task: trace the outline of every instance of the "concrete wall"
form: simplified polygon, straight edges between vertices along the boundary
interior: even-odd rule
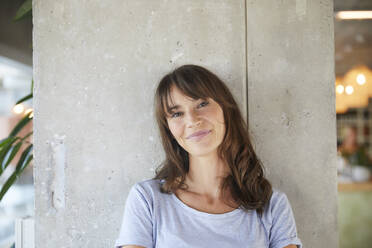
[[[152,177],[154,169],[162,159],[163,153],[160,148],[152,110],[153,93],[160,77],[176,66],[186,63],[205,65],[224,79],[228,84],[250,122],[261,155],[275,185],[286,191],[294,208],[300,236],[307,247],[336,247],[336,188],[334,159],[336,143],[333,87],[332,26],[332,8],[330,0],[321,2],[291,1],[280,4],[276,1],[228,1],[224,0],[192,1],[167,0],[93,1],[87,3],[72,0],[52,1],[34,0],[33,5],[34,76],[35,80],[34,96],[35,190],[36,247],[112,247],[118,234],[125,200],[130,186],[140,180]]]
[[[174,67],[186,63],[206,65],[228,82],[244,110],[245,103],[245,19],[244,1],[234,1],[234,5],[226,1],[150,1],[146,0],[120,1],[93,1],[88,4],[78,1],[34,1],[34,64],[35,84],[34,121],[35,161],[36,247],[113,247],[113,243],[119,232],[124,203],[130,186],[139,180],[151,177],[162,156],[152,111],[152,101],[156,84],[162,75]]]

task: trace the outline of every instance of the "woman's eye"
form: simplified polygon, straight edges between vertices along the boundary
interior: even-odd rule
[[[182,114],[179,112],[175,112],[177,113],[174,113],[170,116],[173,118],[180,116]]]
[[[198,105],[200,106],[198,107],[203,107],[209,104],[209,102],[208,101],[204,101]]]

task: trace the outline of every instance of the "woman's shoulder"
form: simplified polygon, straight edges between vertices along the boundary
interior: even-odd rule
[[[139,181],[133,185],[136,187],[142,187],[148,189],[158,189],[161,184],[162,184],[163,180],[157,179],[146,179]]]
[[[160,188],[163,181],[159,179],[147,179],[139,181],[133,185],[131,190],[134,191],[136,191],[140,193],[145,197],[147,198],[151,197],[152,198],[160,193],[161,193]]]
[[[270,201],[270,205],[271,207],[275,206],[279,203],[284,201],[288,201],[288,200],[287,196],[285,192],[277,188],[272,187],[272,193]]]
[[[276,188],[272,188],[272,194],[270,200],[266,206],[265,209],[263,217],[264,220],[270,223],[281,214],[284,212],[288,212],[288,210],[291,211],[291,207],[287,196],[285,192]]]

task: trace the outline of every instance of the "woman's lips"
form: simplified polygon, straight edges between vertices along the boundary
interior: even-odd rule
[[[194,141],[198,141],[200,140],[206,136],[212,131],[210,130],[202,130],[204,131],[200,131],[195,133],[191,135],[186,139],[189,139]]]

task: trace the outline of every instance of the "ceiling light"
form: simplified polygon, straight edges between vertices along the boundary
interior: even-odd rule
[[[356,79],[358,84],[361,85],[365,84],[366,80],[366,78],[364,74],[360,73],[361,74],[358,74]]]
[[[346,86],[345,90],[346,94],[350,95],[354,92],[354,88],[350,85]]]
[[[336,13],[336,18],[339,19],[345,19],[343,20],[352,19],[372,19],[372,11],[340,11]]]
[[[342,85],[337,85],[336,87],[336,91],[338,94],[342,94],[344,91],[344,86]]]

